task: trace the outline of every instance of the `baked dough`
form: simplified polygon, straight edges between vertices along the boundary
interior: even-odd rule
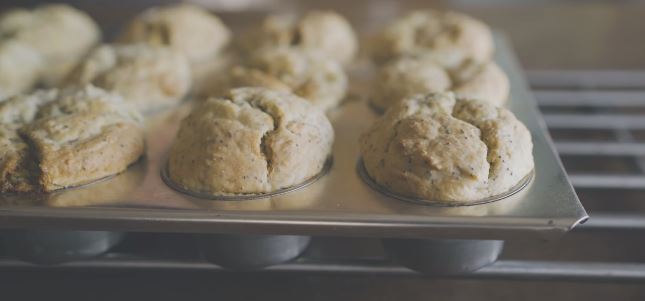
[[[215,58],[229,42],[231,35],[229,30],[218,17],[199,7],[186,4],[181,4],[169,6],[149,8],[131,22],[121,40],[126,43],[148,43],[152,45],[169,47],[185,54],[191,63],[196,64]]]
[[[0,100],[16,94],[24,92],[32,88],[38,80],[42,66],[42,58],[40,54],[32,48],[20,42],[12,40],[0,41]]]
[[[32,10],[20,9],[11,10],[0,16],[0,40],[15,40],[31,47],[43,56],[45,66],[42,70],[42,79],[44,84],[51,86],[59,84],[76,63],[100,40],[101,33],[97,25],[89,15],[68,5],[60,4],[50,4],[36,7]]]
[[[374,92],[370,100],[372,104],[379,110],[383,110],[407,97],[420,93],[441,92],[449,90],[452,85],[452,82],[448,73],[432,59],[422,57],[418,58],[408,57],[404,57],[383,65],[379,70],[374,83]]]
[[[497,106],[501,106],[508,100],[510,92],[510,85],[509,80],[505,72],[494,62],[490,62],[482,65],[469,68],[463,68],[456,73],[453,73],[453,77],[454,85],[452,90],[457,94],[458,98],[462,98],[477,99],[485,101]]]
[[[509,191],[533,170],[532,144],[530,132],[510,111],[477,100],[457,100],[452,92],[415,95],[403,100],[389,109],[360,139],[364,167],[371,178],[377,183],[395,193],[405,196],[458,204],[466,204]]]
[[[301,183],[321,172],[331,152],[334,134],[331,124],[323,112],[313,107],[306,101],[292,94],[261,88],[240,88],[232,90],[222,98],[213,98],[197,105],[192,112],[182,123],[176,139],[171,148],[168,166],[168,173],[171,180],[187,190],[215,195],[248,194],[267,193]]]
[[[348,85],[348,79],[341,65],[335,61],[313,51],[306,51],[299,48],[268,48],[255,53],[250,59],[245,66],[234,67],[231,71],[229,86],[233,88],[249,86],[264,87],[280,91],[293,93],[309,101],[316,106],[324,110],[337,106],[345,96]]]
[[[299,19],[284,15],[273,15],[266,18],[260,26],[249,31],[242,39],[241,46],[243,51],[251,53],[259,49],[290,46],[300,47],[306,50],[316,50],[344,65],[350,63],[356,55],[358,48],[358,41],[350,23],[342,16],[332,11],[315,10],[307,13]]]
[[[144,135],[141,116],[118,95],[109,93],[91,86],[82,89],[59,92],[55,90],[40,92],[31,95],[14,97],[0,104],[0,144],[3,155],[0,161],[0,192],[10,192],[51,191],[86,184],[123,171],[144,153]]]
[[[68,85],[81,85],[92,84],[105,90],[117,92],[134,105],[140,110],[146,112],[169,106],[178,103],[189,93],[191,83],[189,63],[184,55],[169,48],[139,44],[130,45],[105,45],[97,48],[77,67],[68,80]]]
[[[478,99],[499,106],[503,105],[509,97],[510,88],[507,76],[494,62],[489,62],[479,66],[468,66],[451,72],[443,68],[430,56],[407,57],[405,56],[389,62],[380,67],[374,85],[374,92],[370,101],[378,110],[384,110],[404,98],[417,94],[423,94],[433,92],[453,91],[457,93],[458,98],[467,98]]]
[[[431,55],[440,65],[447,69],[452,70],[471,64],[478,65],[490,61],[494,51],[494,46],[490,29],[483,23],[469,16],[454,12],[448,12],[433,10],[420,10],[412,12],[393,22],[375,37],[372,48],[373,59],[378,62],[385,62],[401,56]]]

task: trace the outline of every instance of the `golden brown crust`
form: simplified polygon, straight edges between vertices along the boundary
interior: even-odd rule
[[[10,126],[0,125],[0,192],[28,192],[38,190],[38,181],[37,160],[33,155],[25,141],[19,136],[16,129]]]
[[[172,146],[168,163],[169,175],[174,182],[188,190],[216,195],[266,193],[301,183],[320,172],[331,151],[333,140],[333,130],[325,115],[302,99],[292,94],[278,92],[262,88],[242,88],[233,90],[223,98],[207,100],[196,107],[188,117],[183,121],[176,140]]]
[[[484,102],[472,100],[455,100],[453,93],[431,93],[424,95],[420,94],[403,100],[392,107],[361,137],[361,152],[366,171],[375,182],[398,194],[429,200],[466,204],[506,192],[521,181],[533,168],[531,133],[506,109],[498,108]]]
[[[24,134],[33,144],[38,155],[40,171],[39,184],[46,191],[52,191],[64,188],[82,185],[122,172],[132,163],[138,160],[144,150],[144,136],[142,128],[134,124],[118,123],[101,127],[101,132],[84,139],[60,145],[53,143],[47,138],[51,138],[53,128],[70,124],[78,126],[94,126],[99,116],[86,115],[79,118],[64,121],[58,120],[49,120],[33,124]]]
[[[85,184],[121,172],[138,159],[144,152],[144,134],[140,122],[141,118],[137,112],[125,103],[121,97],[90,86],[80,90],[72,90],[59,93],[52,91],[39,92],[29,96],[15,97],[0,105],[0,129],[4,130],[0,136],[0,142],[4,146],[0,151],[6,154],[0,162],[0,192],[50,191]]]

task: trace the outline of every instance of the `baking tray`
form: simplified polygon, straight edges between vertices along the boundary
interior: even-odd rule
[[[359,61],[349,71],[351,82],[350,96],[342,106],[328,113],[336,133],[333,155],[334,163],[327,175],[305,188],[272,198],[246,201],[214,201],[197,199],[178,192],[165,185],[161,177],[161,170],[180,121],[190,108],[190,102],[169,111],[158,113],[148,119],[147,154],[143,159],[124,173],[91,185],[46,195],[0,195],[0,228],[46,229],[53,230],[90,230],[203,233],[381,237],[386,238],[455,238],[480,239],[554,238],[568,231],[588,218],[573,189],[554,150],[551,140],[508,41],[503,35],[496,33],[495,38],[497,49],[496,60],[508,74],[511,82],[511,99],[508,106],[530,130],[533,137],[536,166],[534,178],[522,191],[499,201],[475,206],[451,207],[436,207],[413,204],[388,197],[374,190],[362,181],[356,169],[359,158],[358,137],[378,116],[367,104],[367,98],[370,94],[370,76],[375,72],[366,60]]]

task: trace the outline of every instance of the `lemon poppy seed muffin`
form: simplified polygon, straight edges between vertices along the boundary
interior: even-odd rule
[[[323,112],[317,109],[301,98],[289,93],[279,92],[263,88],[241,88],[232,90],[222,98],[213,98],[197,105],[192,112],[182,123],[176,139],[171,148],[168,164],[168,176],[174,183],[190,191],[214,195],[253,194],[267,193],[302,183],[321,172],[330,154],[334,136],[331,124]]]
[[[42,56],[45,65],[40,74],[42,82],[48,86],[58,85],[75,65],[87,52],[99,42],[101,35],[99,27],[89,15],[71,6],[62,4],[49,4],[40,6],[32,10],[22,9],[16,9],[8,11],[0,16],[0,40],[14,40],[32,48]]]
[[[243,36],[240,45],[243,51],[251,53],[259,49],[290,46],[297,47],[307,50],[315,50],[320,52],[324,55],[337,61],[344,65],[350,63],[354,58],[358,50],[358,42],[354,31],[350,23],[342,16],[332,11],[315,10],[307,13],[299,18],[283,15],[273,15],[268,17],[256,28],[251,29],[247,34]]]
[[[372,105],[380,110],[384,110],[401,100],[412,95],[436,92],[454,91],[459,98],[468,98],[482,100],[497,106],[501,106],[507,101],[510,91],[509,81],[505,73],[493,62],[489,62],[482,65],[459,68],[452,72],[441,67],[432,57],[423,55],[414,57],[407,56],[392,60],[380,67],[374,83],[375,88],[371,100]]]
[[[20,95],[0,103],[0,143],[3,155],[0,161],[0,192],[12,192],[51,191],[86,184],[123,171],[144,153],[144,134],[141,116],[118,95],[108,93],[91,85],[83,88],[59,92],[55,90],[37,92],[31,95]]]
[[[443,67],[449,70],[457,69],[469,64],[481,64],[491,60],[494,50],[494,46],[490,29],[482,22],[464,14],[454,12],[433,10],[419,10],[410,13],[396,20],[385,27],[374,39],[371,52],[374,60],[380,63],[394,59],[401,56],[430,55]]]
[[[186,4],[150,8],[139,15],[130,23],[121,39],[125,43],[146,43],[157,46],[166,46],[184,54],[192,64],[198,64],[211,59],[218,55],[229,42],[231,35],[230,31],[217,16],[200,7]]]
[[[405,99],[390,108],[360,139],[361,152],[364,166],[369,176],[378,184],[393,192],[404,196],[457,204],[467,204],[506,192],[516,185],[533,170],[532,144],[530,132],[510,111],[480,101],[455,98],[453,93],[441,93],[420,94]]]
[[[106,90],[116,92],[123,96],[125,100],[136,106],[139,110],[146,112],[170,106],[179,103],[188,93],[191,85],[190,66],[184,55],[167,47],[152,46],[144,44],[132,44],[130,45],[104,45],[93,50],[88,56],[74,71],[68,80],[67,84],[81,86],[91,84]]]
[[[299,48],[287,47],[269,48],[256,52],[245,64],[232,68],[229,83],[232,88],[250,86],[264,87],[280,91],[293,93],[309,101],[315,106],[324,110],[330,109],[337,106],[345,96],[348,86],[348,79],[341,65],[335,61],[313,51],[305,51]]]

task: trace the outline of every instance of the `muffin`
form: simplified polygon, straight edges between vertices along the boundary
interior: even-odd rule
[[[457,94],[458,98],[466,98],[483,100],[497,106],[501,106],[508,100],[510,92],[510,85],[509,80],[505,72],[494,62],[490,62],[482,65],[463,68],[454,72],[452,77],[454,83],[452,90]]]
[[[348,79],[341,65],[335,61],[312,51],[305,51],[299,48],[267,48],[256,53],[247,61],[246,65],[234,67],[230,73],[229,86],[233,88],[238,87],[253,86],[269,88],[274,90],[293,93],[309,101],[315,106],[321,109],[326,110],[337,106],[345,96],[348,86]]]
[[[144,135],[140,115],[118,95],[109,93],[91,86],[82,89],[59,92],[55,90],[37,92],[31,95],[16,96],[0,104],[0,143],[3,155],[0,159],[0,192],[26,192],[41,191],[48,192],[89,183],[123,171],[144,153]]]
[[[471,17],[460,13],[431,10],[422,10],[412,12],[395,21],[390,24],[374,38],[371,52],[375,61],[381,63],[403,56],[430,55],[443,67],[449,70],[453,70],[470,64],[477,65],[490,61],[494,51],[494,46],[490,29],[483,23]]]
[[[46,67],[42,69],[41,79],[45,85],[53,86],[59,84],[73,67],[100,39],[101,34],[97,25],[89,15],[70,6],[62,4],[41,5],[32,10],[20,9],[11,10],[0,16],[0,39],[17,41],[31,47],[42,55]]]
[[[85,60],[76,68],[67,81],[67,85],[80,86],[91,84],[106,90],[118,93],[140,110],[146,112],[170,106],[178,103],[189,93],[191,83],[189,63],[184,55],[169,48],[139,44],[130,45],[104,45],[93,50]]]
[[[478,100],[456,99],[453,93],[440,93],[420,94],[405,99],[390,108],[360,139],[361,152],[366,172],[376,183],[396,194],[420,199],[465,205],[507,192],[521,182],[534,168],[530,131],[509,111]]]
[[[315,10],[307,13],[299,19],[283,15],[275,15],[267,17],[258,27],[252,29],[243,37],[240,45],[243,51],[251,53],[259,49],[290,46],[319,51],[326,56],[346,65],[353,60],[358,50],[358,41],[350,23],[343,16],[331,11],[323,11]]]
[[[389,62],[380,67],[374,85],[374,93],[371,99],[372,105],[380,110],[384,110],[402,99],[413,95],[434,92],[455,91],[459,98],[469,98],[482,100],[498,106],[503,105],[508,99],[510,88],[507,76],[494,62],[485,63],[481,66],[470,66],[458,69],[453,72],[443,69],[432,57],[426,56],[409,57],[405,56]]]
[[[187,118],[183,120],[176,139],[171,148],[168,164],[168,177],[177,185],[189,191],[213,195],[261,194],[275,191],[302,183],[321,172],[331,152],[334,134],[331,124],[323,112],[310,105],[306,100],[292,94],[261,88],[240,88],[231,90],[224,98],[213,98],[198,104]]]
[[[125,43],[147,43],[151,45],[169,47],[184,54],[192,64],[198,64],[211,59],[218,55],[229,42],[231,35],[229,30],[218,17],[199,7],[186,4],[179,4],[170,6],[150,8],[138,16],[130,23],[121,39]]]
[[[39,53],[29,46],[17,41],[11,40],[0,41],[0,101],[10,96],[30,90],[37,83],[42,67],[42,58]]]

